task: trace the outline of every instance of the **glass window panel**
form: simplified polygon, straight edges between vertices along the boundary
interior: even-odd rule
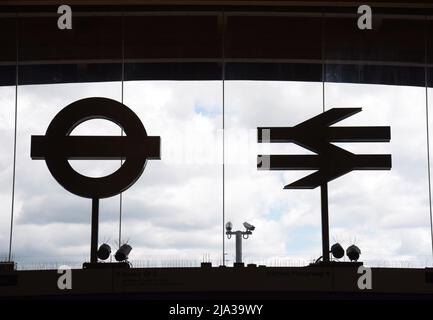
[[[204,259],[212,261],[214,265],[222,264],[222,103],[222,70],[218,56],[221,52],[219,38],[218,16],[206,15],[161,14],[153,16],[137,14],[133,16],[125,16],[125,52],[126,68],[124,90],[124,103],[141,118],[148,135],[161,136],[161,160],[149,160],[141,178],[123,195],[123,210],[122,237],[123,241],[129,240],[134,249],[134,266],[196,266]],[[155,36],[152,30],[161,30],[163,40]],[[175,29],[167,27],[168,21],[177,25]],[[210,81],[196,81],[204,78]],[[199,23],[204,28],[196,28]],[[139,34],[135,30],[143,30]]]
[[[142,176],[123,196],[123,212],[122,237],[124,241],[129,240],[135,251],[134,257],[139,264],[178,263],[187,260],[197,264],[205,254],[209,254],[214,264],[221,264],[222,186],[221,143],[222,92],[221,81],[185,81],[181,82],[171,81],[132,81],[125,83],[125,104],[133,110],[141,119],[148,134],[161,137],[161,160],[149,160]]]
[[[428,122],[429,144],[429,149],[430,171],[430,181],[432,177],[433,164],[432,162],[433,152],[433,132],[432,134],[433,126],[433,112],[432,108],[433,104],[433,70],[432,66],[433,58],[433,39],[431,35],[433,34],[433,23],[431,15],[430,17],[427,17],[426,24],[426,33],[425,31],[426,39],[426,73],[427,105]],[[431,240],[431,247],[433,253],[433,231],[432,229],[430,234]],[[431,215],[429,219],[433,218]],[[429,192],[432,192],[431,188]],[[432,220],[429,221],[432,223]],[[432,212],[429,213],[432,214]]]
[[[343,126],[391,126],[391,143],[342,143],[337,145],[356,154],[392,154],[392,169],[388,171],[354,171],[329,183],[329,203],[330,239],[341,243],[345,248],[355,242],[362,250],[362,260],[369,266],[424,266],[431,263],[431,247],[429,211],[426,115],[424,79],[424,42],[422,30],[424,21],[377,16],[373,23],[373,31],[363,32],[348,18],[326,18],[325,40],[326,80],[325,93],[326,109],[342,107],[362,107],[362,112],[336,124]],[[356,84],[340,82],[356,82]]]
[[[7,16],[0,16],[0,37],[2,44],[2,50],[0,50],[0,61],[2,61],[0,68],[0,143],[0,203],[2,203],[0,210],[0,261],[8,259],[9,247],[11,201],[13,166],[13,148],[14,126],[15,92],[15,71],[16,51],[15,46],[16,42],[15,37],[15,19]]]
[[[247,221],[256,226],[252,236],[243,242],[243,259],[245,263],[254,263],[272,265],[282,265],[304,264],[318,258],[321,249],[320,214],[320,190],[283,190],[284,186],[312,172],[309,171],[257,171],[257,154],[312,154],[309,151],[291,143],[265,144],[257,144],[257,127],[277,126],[284,127],[294,126],[322,112],[322,92],[320,59],[321,55],[321,16],[312,16],[273,14],[255,14],[245,15],[233,13],[227,15],[227,30],[231,33],[227,36],[225,45],[228,61],[226,69],[225,93],[226,195],[226,221],[232,221],[234,230],[243,230],[242,222]],[[228,265],[235,261],[235,239],[226,240]],[[301,27],[307,34],[302,36],[298,31]]]
[[[326,61],[326,80],[332,82],[369,83],[420,86],[424,86],[424,31],[424,17],[414,18],[397,17],[388,15],[373,14],[372,30],[360,30],[357,26],[357,15],[338,15],[326,17],[324,23],[324,57]]]
[[[316,190],[283,190],[284,186],[312,172],[309,171],[258,171],[256,165],[257,154],[312,154],[308,151],[294,144],[257,144],[257,127],[277,126],[282,127],[294,126],[322,112],[322,84],[315,82],[272,81],[225,81],[226,101],[225,105],[226,141],[226,220],[232,222],[235,230],[243,230],[242,222],[247,221],[256,226],[252,236],[244,242],[244,261],[274,265],[279,261],[286,263],[306,262],[318,257],[321,248],[320,215],[320,192]],[[233,238],[226,241],[229,263],[234,261],[235,243]]]
[[[125,43],[127,47],[126,54],[129,60],[144,62],[150,59],[200,59],[198,60],[220,58],[221,54],[220,27],[218,23],[220,18],[219,14],[211,13],[207,14],[190,12],[186,14],[180,12],[164,13],[138,13],[130,13],[125,15]]]
[[[61,187],[51,175],[44,161],[30,160],[30,139],[32,135],[43,135],[55,115],[69,104],[79,99],[97,96],[121,101],[121,16],[82,16],[78,11],[74,15],[73,30],[58,30],[56,17],[42,15],[35,17],[20,16],[19,25],[20,47],[19,56],[18,123],[15,212],[14,253],[15,259],[22,267],[31,267],[33,262],[41,263],[49,266],[66,262],[70,265],[77,266],[90,258],[90,242],[91,200],[73,195]],[[99,242],[108,241],[113,247],[117,244],[119,205],[119,196],[100,200]],[[96,176],[111,173],[120,166],[120,161],[70,161],[79,173]],[[87,121],[75,129],[73,134],[103,134],[120,135],[121,129],[104,121]],[[44,37],[34,36],[43,33]]]
[[[289,15],[275,12],[261,15],[248,13],[244,14],[240,13],[227,13],[226,18],[226,34],[225,57],[232,59],[281,59],[286,60],[290,59],[305,60],[320,60],[321,56],[321,35],[320,31],[321,23],[321,18],[317,15],[309,16],[301,13]]]

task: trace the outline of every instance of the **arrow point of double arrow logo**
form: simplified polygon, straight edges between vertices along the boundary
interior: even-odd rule
[[[331,143],[336,142],[390,142],[390,126],[380,127],[330,127],[334,124],[361,111],[361,108],[334,108],[292,127],[257,127],[258,143],[294,143],[317,154],[314,155],[257,155],[257,169],[262,170],[317,170],[316,172],[285,186],[284,189],[312,189],[339,177],[354,170],[390,170],[392,165],[391,155],[387,154],[374,155],[370,154],[354,154]]]

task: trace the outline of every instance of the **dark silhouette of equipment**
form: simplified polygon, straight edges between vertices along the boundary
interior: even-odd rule
[[[340,258],[344,257],[344,250],[342,246],[338,243],[335,243],[335,244],[331,246],[331,252],[334,258],[338,259],[342,259]]]
[[[127,244],[123,244],[117,251],[115,254],[115,260],[119,262],[127,260],[130,252],[131,252],[132,248],[131,246]]]
[[[248,239],[249,237],[255,229],[255,226],[252,225],[247,222],[244,222],[243,225],[244,226],[246,230],[244,231],[232,231],[233,226],[231,222],[227,222],[225,228],[226,226],[226,234],[228,239],[231,239],[231,235],[235,235],[236,239],[236,257],[235,264],[239,265],[243,265],[242,260],[242,239]]]
[[[144,127],[137,115],[125,105],[112,99],[95,97],[78,100],[63,108],[54,118],[47,129],[45,136],[31,136],[31,158],[35,160],[44,159],[50,172],[57,181],[61,185],[67,190],[79,196],[92,199],[91,264],[97,263],[98,226],[99,214],[99,199],[113,196],[123,192],[136,182],[144,170],[148,159],[160,159],[160,136],[148,136]],[[110,175],[99,178],[86,177],[76,172],[69,163],[70,159],[77,160],[108,160],[123,159],[124,163],[119,169]],[[126,136],[69,136],[73,129],[82,123],[92,119],[104,119],[114,122],[124,130]]]
[[[360,257],[361,251],[356,245],[350,245],[346,250],[346,254],[350,261],[358,261],[359,257]]]
[[[98,259],[103,260],[104,260],[108,259],[111,253],[111,248],[108,244],[104,243],[99,248],[97,254]]]
[[[321,186],[322,249],[324,262],[330,262],[329,249],[328,192],[327,183],[354,170],[391,170],[391,154],[377,155],[367,154],[357,155],[334,145],[330,142],[390,142],[390,127],[329,127],[332,125],[361,111],[361,108],[334,108],[292,127],[258,127],[258,143],[273,143],[292,142],[317,154],[314,155],[257,155],[257,169],[262,170],[317,170],[316,172],[290,184],[286,185],[283,189],[311,189]]]

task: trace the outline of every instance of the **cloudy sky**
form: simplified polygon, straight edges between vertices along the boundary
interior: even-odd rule
[[[216,264],[220,264],[222,256],[222,83],[218,81],[139,81],[124,83],[124,103],[139,115],[149,135],[162,136],[161,160],[149,160],[141,179],[123,194],[122,240],[132,244],[131,259],[137,263],[192,260],[199,263],[205,254]],[[362,107],[363,111],[343,121],[337,125],[391,126],[391,143],[363,144],[340,144],[355,153],[392,153],[392,171],[356,171],[331,182],[329,186],[330,238],[346,247],[354,243],[361,248],[363,260],[372,265],[392,265],[423,266],[432,264],[427,168],[425,89],[395,86],[327,83],[325,105],[327,109],[334,107]],[[306,150],[291,144],[258,145],[256,141],[256,126],[292,126],[320,113],[322,109],[322,84],[311,82],[225,81],[225,132],[226,146],[225,169],[225,214],[237,230],[245,220],[257,226],[252,237],[244,242],[244,261],[271,264],[305,264],[321,255],[320,190],[283,190],[283,186],[309,173],[305,171],[286,172],[256,171],[256,154],[308,154]],[[21,265],[52,262],[82,263],[89,256],[91,200],[68,193],[52,178],[44,161],[30,160],[30,136],[43,134],[54,116],[66,105],[81,98],[98,96],[121,100],[121,84],[115,82],[20,86],[18,92],[18,127],[13,258]],[[9,232],[12,168],[14,87],[0,87],[0,204],[0,257],[7,256]],[[116,248],[118,239],[119,197],[100,200],[100,242],[104,241]],[[72,166],[81,173],[92,176],[105,176],[120,166],[119,161],[71,161]],[[120,127],[103,120],[93,120],[79,126],[72,134],[120,135]],[[234,239],[226,240],[226,258],[230,265],[234,259]]]

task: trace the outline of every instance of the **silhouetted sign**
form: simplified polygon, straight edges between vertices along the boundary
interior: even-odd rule
[[[390,127],[329,127],[333,124],[361,111],[361,108],[333,108],[293,127],[258,127],[258,143],[266,142],[275,143],[292,142],[311,151],[317,155],[258,155],[257,168],[261,170],[318,170],[318,171],[297,181],[285,186],[285,189],[305,189],[314,188],[354,170],[391,170],[391,155],[377,155],[367,154],[357,155],[332,144],[330,142],[390,142]]]
[[[53,177],[67,190],[77,195],[92,199],[91,264],[97,264],[97,254],[99,214],[99,199],[114,196],[124,191],[132,185],[141,175],[148,159],[160,159],[160,136],[148,136],[144,127],[140,120],[133,111],[121,103],[110,99],[93,97],[76,101],[66,107],[57,114],[50,124],[44,136],[31,136],[31,159],[44,159]],[[70,165],[68,160],[89,160],[103,159],[101,160],[124,159],[125,161],[119,169],[110,175],[98,178],[86,177],[76,172]],[[114,122],[124,130],[126,136],[70,136],[72,130],[85,121],[99,118]]]
[[[53,177],[67,190],[79,196],[90,198],[104,198],[116,195],[126,190],[139,178],[145,167],[147,159],[160,159],[160,137],[148,136],[142,123],[132,110],[119,102],[105,98],[86,98],[72,103],[59,112],[51,122],[44,136],[31,136],[31,158],[35,160],[44,159]],[[86,177],[76,172],[67,160],[98,160],[126,159],[123,165],[111,175],[98,178]],[[85,121],[98,118],[109,120],[123,128],[126,136],[71,136],[70,134],[74,128]]]
[[[330,261],[329,251],[328,186],[328,182],[353,170],[391,170],[391,155],[356,155],[332,144],[331,142],[390,142],[390,127],[329,127],[334,124],[361,111],[361,108],[334,108],[292,127],[258,127],[258,143],[277,143],[292,142],[317,154],[315,155],[257,155],[257,169],[262,170],[319,170],[314,173],[284,187],[286,189],[311,189],[320,186],[321,190],[322,245],[322,258],[325,263]]]

